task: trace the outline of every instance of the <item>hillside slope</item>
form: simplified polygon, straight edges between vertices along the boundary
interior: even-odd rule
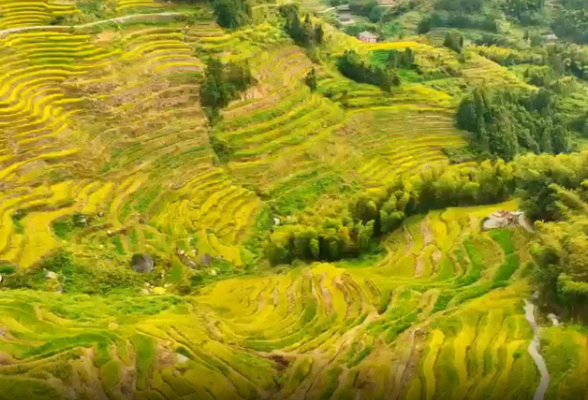
[[[236,30],[221,29],[208,6],[128,0],[105,2],[95,11],[85,2],[67,4],[41,0],[26,3],[0,0],[0,345],[0,400],[101,399],[475,399],[531,399],[541,378],[527,349],[534,336],[522,307],[533,291],[529,279],[534,266],[529,249],[534,234],[520,228],[480,231],[482,219],[498,209],[518,210],[518,199],[489,206],[447,208],[409,217],[372,252],[355,259],[270,267],[262,247],[277,225],[287,224],[335,199],[343,203],[360,194],[383,194],[394,179],[451,163],[447,155],[463,149],[472,135],[456,128],[454,116],[462,97],[477,85],[538,90],[515,71],[490,60],[475,45],[458,54],[421,36],[393,42],[363,43],[325,23],[325,40],[318,54],[296,45],[271,11],[266,21]],[[582,378],[588,350],[582,328],[571,325],[545,328],[541,350],[552,376],[547,398],[565,398],[588,391]],[[221,120],[211,125],[200,99],[206,64],[211,56],[225,63],[245,61],[256,81],[220,111]],[[390,51],[414,51],[419,70],[401,70],[402,84],[387,92],[376,86],[350,80],[337,67],[338,56],[351,49],[375,64],[385,63]],[[130,267],[136,254],[148,254],[156,268],[141,276]],[[313,68],[318,78],[315,90],[304,82]],[[579,111],[585,98],[580,90],[570,110]],[[465,175],[474,165],[465,161],[461,166]]]

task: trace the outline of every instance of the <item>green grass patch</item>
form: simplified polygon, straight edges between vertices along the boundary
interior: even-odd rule
[[[342,371],[342,367],[336,366],[327,371],[325,375],[324,389],[321,394],[318,398],[318,400],[329,400],[332,396],[337,388],[339,383],[339,377]]]
[[[147,386],[147,382],[155,362],[155,340],[150,337],[140,334],[136,334],[131,336],[130,340],[135,349],[136,357],[136,367],[137,375],[136,386],[138,390],[145,390]]]
[[[513,273],[518,269],[520,264],[518,255],[515,252],[515,244],[512,238],[512,234],[511,230],[501,229],[489,231],[489,234],[493,240],[499,244],[505,255],[504,263],[500,266],[494,277],[494,282],[500,282],[509,280]]]
[[[49,384],[39,380],[29,379],[17,377],[10,377],[0,376],[0,400],[16,400],[20,399],[37,400],[53,400],[61,398],[58,392],[51,386]]]
[[[120,235],[114,235],[111,240],[114,246],[117,253],[117,254],[122,255],[126,255],[127,253],[122,242],[121,237]]]
[[[119,363],[115,360],[111,360],[106,363],[100,367],[100,378],[103,384],[106,388],[111,389],[115,387],[121,380],[121,368]]]
[[[385,289],[381,291],[380,302],[378,310],[379,313],[382,314],[386,312],[389,306],[393,292],[392,289]]]
[[[467,286],[473,284],[481,278],[481,274],[484,267],[484,260],[482,255],[470,237],[463,242],[470,260],[470,268],[467,275],[461,277],[457,282],[457,286]]]
[[[499,268],[494,278],[494,282],[499,282],[508,281],[516,270],[518,269],[520,264],[518,255],[514,253],[506,256],[505,261]]]
[[[438,296],[433,308],[433,313],[445,310],[447,307],[450,301],[455,297],[455,293],[452,291],[443,291]]]
[[[506,229],[497,229],[489,231],[489,235],[494,241],[498,243],[506,255],[513,253],[515,250],[515,245],[512,239],[511,231]]]

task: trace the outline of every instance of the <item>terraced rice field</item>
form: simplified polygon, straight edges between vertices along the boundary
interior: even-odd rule
[[[453,128],[453,118],[439,109],[397,106],[398,107],[375,111],[356,113],[344,133],[347,140],[355,147],[362,150],[364,160],[356,171],[362,178],[368,187],[382,187],[391,181],[395,176],[439,163],[447,163],[447,159],[441,149],[465,145],[465,136]]]
[[[514,230],[479,232],[480,219],[496,208],[516,209],[517,203],[506,203],[490,208],[449,209],[411,218],[386,243],[387,255],[369,266],[350,263],[313,265],[294,269],[284,274],[271,273],[263,277],[235,278],[212,284],[191,300],[174,297],[111,298],[102,300],[89,296],[65,297],[53,293],[0,292],[2,336],[0,347],[2,358],[0,385],[15,397],[34,391],[37,399],[50,399],[73,392],[93,398],[125,396],[133,392],[140,399],[214,398],[264,398],[279,399],[316,398],[531,398],[538,380],[536,369],[526,349],[533,335],[522,313],[522,301],[529,293],[524,278],[528,254],[525,250],[526,232]],[[577,388],[569,365],[551,374],[559,383],[558,392]],[[573,331],[561,332],[561,328],[550,328],[549,347],[563,339],[579,350]],[[19,378],[11,376],[18,369]]]
[[[503,86],[507,85],[515,87],[529,87],[512,72],[496,63],[474,53],[472,53],[468,56],[470,57],[463,71],[464,80],[469,84],[480,84],[482,83],[491,86]]]
[[[0,2],[0,29],[13,28],[29,26],[34,26],[47,25],[52,22],[55,18],[73,14],[77,12],[75,3],[46,0],[34,0],[20,1],[4,0]]]
[[[4,62],[2,66],[3,106],[0,122],[4,127],[0,177],[3,187],[13,189],[4,193],[2,234],[1,259],[27,267],[62,243],[49,226],[53,221],[76,212],[100,214],[99,226],[81,234],[79,241],[87,250],[114,249],[121,255],[140,247],[153,246],[162,251],[175,247],[192,236],[201,238],[198,249],[211,254],[222,254],[237,265],[241,265],[239,250],[229,247],[244,237],[260,204],[255,195],[239,186],[221,169],[214,166],[204,116],[195,100],[198,96],[199,83],[171,82],[165,77],[201,73],[203,63],[193,55],[194,47],[186,42],[183,29],[179,27],[144,28],[139,27],[112,36],[107,44],[101,35],[37,31],[10,34],[3,40]],[[145,230],[155,235],[155,243],[149,244],[147,240],[130,246],[130,233],[143,239]],[[176,235],[170,242],[168,234]],[[50,184],[56,178],[60,183]]]
[[[210,20],[187,25],[185,21],[127,26],[89,34],[88,29],[8,31],[0,40],[0,267],[7,263],[30,271],[57,249],[64,249],[120,279],[134,253],[148,253],[165,266],[162,286],[148,295],[112,293],[106,296],[59,293],[41,276],[47,291],[0,290],[0,400],[107,399],[173,400],[178,399],[415,399],[530,398],[540,378],[526,349],[533,336],[521,306],[529,295],[527,233],[519,230],[480,232],[480,220],[496,209],[517,209],[516,201],[489,207],[449,209],[411,217],[383,242],[383,252],[365,259],[270,269],[247,275],[243,271],[258,268],[250,243],[259,226],[273,215],[286,216],[325,196],[353,194],[361,190],[381,189],[392,177],[446,161],[441,149],[465,144],[465,136],[453,127],[451,112],[459,99],[454,93],[428,84],[406,83],[387,96],[378,87],[356,83],[340,75],[330,63],[316,65],[277,28],[268,23],[230,33]],[[223,120],[211,129],[199,103],[204,61],[212,54],[226,61],[248,61],[257,83],[222,111]],[[546,330],[545,352],[554,383],[548,394],[551,398],[580,390],[579,372],[587,359],[582,333],[572,328],[553,327]],[[0,2],[1,28],[46,24],[57,14],[76,10],[56,3],[32,2],[21,12],[19,2]],[[427,52],[454,62],[446,50],[410,42],[357,47],[361,53],[414,46],[424,58]],[[461,76],[449,83],[479,80],[492,66],[472,58]],[[189,268],[197,268],[208,284],[189,296],[176,295],[187,280]],[[228,160],[221,160],[210,144],[212,138],[226,142],[231,150]],[[314,67],[320,77],[316,92],[304,85],[305,74]],[[120,13],[156,3],[118,1]],[[556,354],[563,347],[573,356],[574,364],[558,365]],[[71,227],[72,219],[84,217],[84,226]]]
[[[239,243],[245,240],[263,205],[257,195],[269,193],[277,210],[292,210],[286,203],[302,204],[310,197],[316,198],[344,184],[372,187],[384,185],[388,178],[417,166],[418,162],[446,162],[440,148],[464,143],[460,133],[452,131],[449,118],[443,115],[455,103],[450,95],[422,85],[406,84],[389,97],[373,86],[354,83],[328,67],[319,67],[319,90],[312,94],[302,80],[313,64],[300,48],[287,44],[284,34],[268,23],[244,31],[226,32],[208,20],[187,27],[180,23],[157,26],[134,25],[125,30],[88,33],[44,30],[8,33],[2,40],[3,107],[0,122],[6,129],[2,137],[0,180],[5,187],[16,188],[5,195],[12,200],[3,207],[1,259],[30,267],[46,253],[65,244],[47,226],[74,213],[94,213],[96,226],[78,233],[74,248],[81,252],[109,251],[123,257],[141,249],[167,253],[172,249],[219,255],[240,267],[243,263]],[[213,54],[226,61],[248,60],[258,83],[223,111],[223,121],[210,132],[197,100],[205,56]],[[208,141],[211,134],[228,143],[231,149],[230,161],[220,168]],[[428,47],[409,42],[398,45],[373,45],[371,50],[414,46]],[[404,108],[415,115],[403,121],[394,120]],[[340,104],[341,92],[347,92],[347,105]],[[196,240],[196,248],[189,247]]]

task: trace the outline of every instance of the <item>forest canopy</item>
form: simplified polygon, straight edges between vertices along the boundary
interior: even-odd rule
[[[457,126],[474,134],[472,141],[480,152],[500,157],[506,160],[512,160],[517,154],[528,151],[538,154],[542,152],[556,154],[569,152],[572,148],[572,137],[566,117],[557,111],[557,99],[548,91],[542,89],[534,93],[518,93],[514,91],[500,91],[481,88],[476,88],[461,101],[456,116]]]

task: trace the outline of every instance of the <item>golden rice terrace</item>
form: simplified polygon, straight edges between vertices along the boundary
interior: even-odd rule
[[[143,0],[90,1],[0,0],[0,400],[181,400],[532,399],[543,376],[528,348],[536,336],[523,307],[533,293],[531,243],[534,233],[520,226],[483,231],[482,220],[497,210],[517,211],[521,202],[516,198],[494,205],[445,208],[407,217],[367,255],[328,262],[295,261],[287,265],[270,266],[263,247],[274,230],[298,223],[304,213],[319,213],[335,200],[346,203],[359,194],[380,195],[399,178],[451,164],[447,154],[465,147],[469,135],[455,126],[454,114],[463,95],[480,82],[496,88],[530,86],[519,74],[470,50],[466,58],[421,36],[366,44],[324,22],[325,40],[317,53],[296,45],[281,26],[276,4],[254,4],[255,23],[232,31],[218,26],[211,5]],[[545,399],[587,398],[588,343],[584,327],[541,318],[540,353],[550,373]],[[337,67],[336,58],[351,49],[377,64],[385,52],[413,50],[423,78],[408,74],[389,94],[377,86],[348,79]],[[210,58],[250,67],[254,82],[219,110],[220,116],[213,124],[202,102],[202,88]],[[147,271],[136,272],[135,255],[148,255]],[[456,162],[463,175],[476,168],[475,162]],[[311,69],[316,72],[316,89],[304,82]]]

